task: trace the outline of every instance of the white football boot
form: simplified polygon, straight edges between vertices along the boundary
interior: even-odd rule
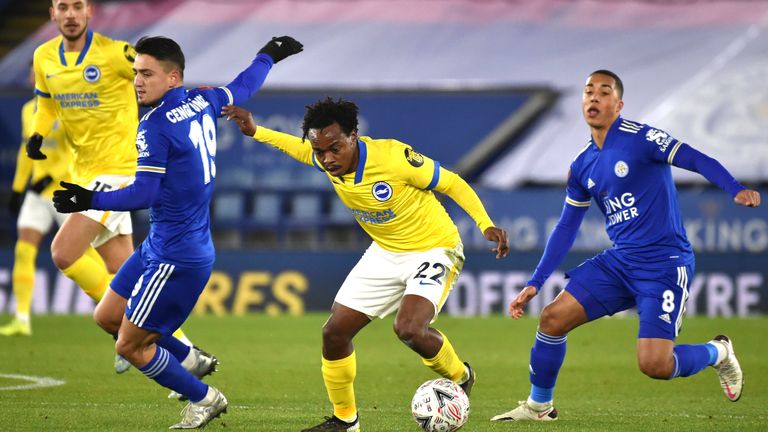
[[[545,403],[542,410],[537,410],[531,407],[527,401],[519,401],[519,406],[509,411],[495,416],[491,418],[491,421],[526,421],[530,420],[535,421],[553,421],[557,420],[558,416],[557,410],[553,406],[552,402]]]
[[[720,384],[726,396],[730,401],[735,402],[739,400],[741,396],[744,381],[743,377],[743,373],[734,351],[733,344],[727,336],[723,335],[717,335],[710,343],[720,344],[726,348],[726,357],[713,366],[717,373],[720,381]]]
[[[202,428],[215,418],[227,412],[228,401],[224,395],[217,389],[213,387],[209,387],[215,394],[212,402],[207,404],[202,402],[195,403],[189,402],[182,411],[182,421],[169,427],[169,429],[189,429]]]

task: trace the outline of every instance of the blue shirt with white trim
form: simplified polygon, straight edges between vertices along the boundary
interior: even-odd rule
[[[670,166],[674,162],[675,156],[682,143],[662,130],[619,117],[610,128],[601,150],[591,141],[572,162],[567,187],[566,205],[578,207],[587,207],[593,199],[604,216],[607,234],[613,243],[613,247],[627,264],[653,268],[687,265],[694,262],[693,252],[682,222]]]

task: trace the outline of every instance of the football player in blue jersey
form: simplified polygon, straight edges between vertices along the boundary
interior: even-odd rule
[[[640,323],[637,342],[637,357],[640,370],[651,378],[666,379],[691,376],[712,365],[719,376],[721,386],[728,399],[735,402],[741,395],[743,376],[730,339],[721,334],[707,343],[692,345],[675,345],[674,341],[680,330],[694,268],[694,255],[682,224],[670,165],[696,172],[731,195],[736,204],[756,208],[760,203],[760,193],[745,188],[719,163],[659,129],[621,118],[623,83],[614,72],[599,69],[588,77],[582,96],[582,112],[591,131],[591,140],[572,162],[568,177],[565,204],[558,223],[549,237],[544,253],[530,281],[509,306],[510,314],[516,319],[522,316],[524,307],[560,263],[572,245],[592,199],[605,217],[607,232],[614,246],[566,273],[570,280],[564,291],[542,311],[530,359],[531,390],[528,399],[512,410],[493,417],[493,421],[518,420],[553,421],[558,416],[553,404],[553,393],[558,373],[565,357],[567,334],[575,328],[590,321],[637,306]]]
[[[181,421],[171,427],[185,429],[202,427],[227,409],[227,400],[220,391],[203,383],[199,378],[212,372],[216,364],[215,358],[204,356],[171,336],[191,312],[211,273],[215,255],[210,233],[209,207],[216,170],[216,119],[225,105],[245,101],[260,88],[273,64],[302,50],[302,45],[291,37],[274,38],[263,47],[250,66],[224,87],[187,90],[182,86],[185,60],[181,48],[173,40],[162,37],[144,37],[135,46],[137,54],[133,68],[136,75],[134,81],[139,104],[154,108],[140,120],[136,141],[138,159],[135,181],[127,187],[109,192],[95,192],[74,184],[62,182],[64,189],[54,192],[54,202],[59,212],[76,212],[90,209],[126,211],[150,207],[150,232],[146,239],[120,269],[94,313],[95,320],[106,332],[119,334],[115,350],[148,377],[189,399]]]

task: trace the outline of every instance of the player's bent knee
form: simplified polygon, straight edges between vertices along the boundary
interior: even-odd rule
[[[545,307],[542,311],[539,318],[539,331],[550,336],[564,336],[570,329],[566,328],[565,321],[562,316],[551,303]]]
[[[327,347],[346,346],[351,340],[344,331],[336,326],[326,323],[322,329],[323,344]]]
[[[113,334],[117,334],[120,327],[122,317],[116,320],[111,314],[102,307],[101,308],[99,303],[94,310],[93,314],[93,318],[97,325],[101,328],[108,333]]]
[[[416,340],[422,337],[426,334],[426,326],[416,324],[412,322],[405,323],[401,323],[395,322],[394,326],[394,331],[400,340],[406,343]]]
[[[68,268],[72,266],[79,257],[74,256],[66,251],[59,248],[51,247],[52,260],[59,270],[63,270]]]

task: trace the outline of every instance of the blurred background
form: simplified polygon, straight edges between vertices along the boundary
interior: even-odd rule
[[[344,97],[360,104],[361,135],[402,140],[462,175],[475,187],[495,222],[510,233],[512,255],[497,262],[473,221],[449,199],[441,199],[459,227],[467,254],[466,266],[443,312],[460,316],[500,315],[531,275],[562,207],[568,166],[590,136],[580,112],[580,96],[586,76],[596,69],[611,69],[625,81],[623,117],[654,125],[722,162],[745,186],[768,191],[768,1],[643,1],[301,0],[227,1],[95,1],[91,29],[133,43],[143,35],[164,35],[179,41],[187,58],[185,86],[226,84],[248,65],[261,46],[272,36],[291,35],[304,43],[305,52],[274,67],[263,89],[246,104],[261,125],[298,134],[305,106],[325,96]],[[213,277],[195,312],[225,315],[257,312],[275,315],[328,310],[338,287],[370,242],[334,193],[324,175],[242,135],[235,127],[220,119],[212,224],[218,256]],[[696,174],[674,169],[686,231],[697,253],[696,276],[691,282],[688,315],[740,317],[768,313],[768,206],[750,210],[733,204],[730,197]],[[20,109],[33,93],[26,81],[32,53],[39,44],[59,34],[48,18],[49,0],[0,0],[0,201],[7,202],[21,138]],[[45,244],[39,255],[33,314],[89,313],[94,304],[53,266]],[[601,214],[592,205],[572,252],[529,308],[536,314],[565,284],[562,272],[609,246]],[[16,219],[0,206],[0,314],[14,310],[10,284]],[[147,212],[134,213],[135,243],[142,241],[147,232]]]

